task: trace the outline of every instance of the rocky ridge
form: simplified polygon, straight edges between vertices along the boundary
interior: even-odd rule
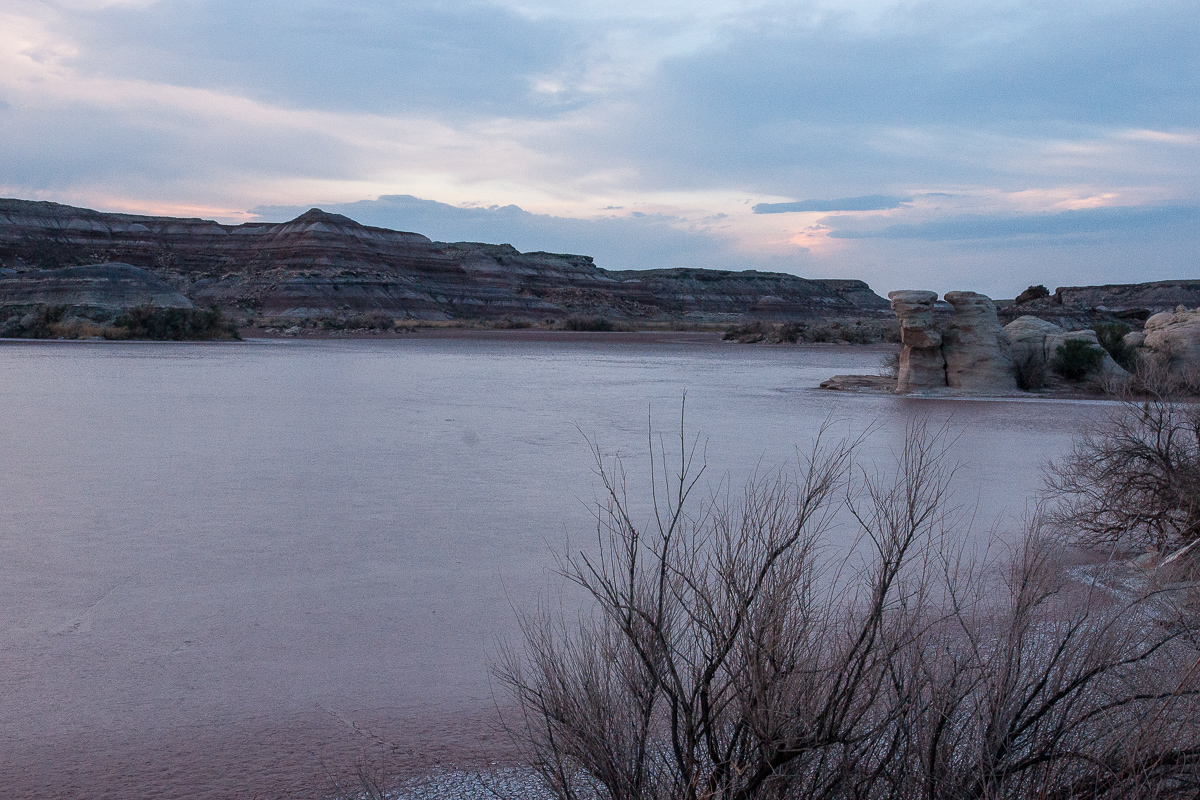
[[[198,307],[216,306],[235,316],[305,318],[342,314],[382,313],[403,319],[558,319],[577,314],[603,315],[619,319],[721,321],[740,318],[780,319],[822,315],[875,316],[886,313],[887,303],[860,280],[811,280],[788,274],[691,269],[609,271],[596,266],[590,256],[539,252],[521,253],[509,245],[435,242],[420,234],[365,226],[343,216],[313,209],[289,222],[224,225],[208,220],[107,213],[52,203],[0,199],[0,306],[22,305],[40,299],[29,291],[31,273],[87,265],[125,264],[145,271]]]
[[[1086,328],[1096,324],[1119,322],[1136,327],[1153,314],[1170,311],[1181,305],[1190,308],[1200,306],[1200,280],[1167,280],[1147,283],[1057,287],[1052,294],[1045,286],[1031,286],[1011,301],[996,301],[1000,320],[1007,324],[1022,316],[1031,315],[1053,321],[1061,327],[1072,329]]]

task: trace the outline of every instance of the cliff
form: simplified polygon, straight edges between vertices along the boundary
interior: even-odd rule
[[[119,311],[126,308],[142,305],[151,305],[161,308],[193,309],[193,304],[170,285],[147,271],[125,264],[107,264],[0,274],[0,306],[46,305],[73,308]]]
[[[1200,305],[1200,280],[1168,280],[1148,283],[1056,288],[1054,300],[1066,308],[1105,309],[1114,311],[1145,310],[1151,312],[1170,311],[1180,304],[1192,308]]]
[[[0,305],[37,299],[28,291],[30,271],[119,262],[146,270],[199,308],[212,305],[243,315],[306,317],[334,314],[381,312],[397,317],[432,319],[560,318],[576,314],[598,314],[633,320],[763,318],[787,318],[824,315],[856,316],[884,314],[889,305],[860,280],[810,280],[787,274],[690,269],[610,271],[597,267],[589,256],[538,252],[521,253],[509,245],[434,242],[421,234],[364,226],[346,217],[313,209],[289,222],[224,225],[207,220],[106,213],[45,202],[0,199],[0,264],[9,274],[0,276]],[[18,284],[24,286],[20,298],[13,294]]]
[[[1172,310],[1181,305],[1191,309],[1200,305],[1200,280],[1167,280],[1148,283],[1058,287],[1052,294],[1042,286],[1031,287],[1014,301],[998,301],[1000,319],[1006,324],[1028,314],[1054,322],[1070,330],[1090,327],[1098,323],[1122,322],[1136,327],[1153,314]]]

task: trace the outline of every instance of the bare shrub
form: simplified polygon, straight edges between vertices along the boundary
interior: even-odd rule
[[[900,361],[900,352],[896,351],[887,354],[880,359],[878,374],[882,377],[893,378],[898,378]]]
[[[1063,549],[1035,517],[1004,572],[999,599],[990,603],[987,577],[992,565],[953,572],[945,584],[950,601],[946,618],[933,624],[915,651],[922,691],[905,716],[911,749],[903,759],[916,774],[907,788],[890,796],[950,798],[1086,798],[1191,797],[1200,789],[1200,727],[1193,631],[1186,627],[1163,628],[1153,612],[1155,593],[1147,589],[1121,602],[1094,589],[1073,597],[1061,561]]]
[[[1055,503],[1051,512],[1058,525],[1089,543],[1113,546],[1148,545],[1160,548],[1188,543],[1200,536],[1200,407],[1158,399],[1145,402],[1128,401],[1106,421],[1080,434],[1068,455],[1050,465],[1046,474],[1047,488]]]
[[[1136,356],[1130,391],[1135,394],[1146,395],[1160,399],[1170,399],[1182,397],[1194,397],[1200,394],[1200,368],[1185,358],[1181,358],[1168,347],[1153,351],[1143,351]]]
[[[520,714],[508,722],[553,797],[622,800],[728,798],[1044,798],[1193,797],[1200,788],[1200,710],[1196,705],[1196,674],[1177,662],[1197,655],[1185,642],[1187,627],[1164,628],[1150,622],[1142,594],[1118,606],[1092,588],[1066,592],[1058,545],[1034,517],[996,589],[997,562],[972,560],[947,511],[946,434],[911,425],[892,474],[854,468],[855,441],[827,442],[824,432],[793,469],[754,479],[733,499],[727,491],[702,495],[698,440],[687,440],[680,424],[678,461],[670,466],[662,442],[653,460],[650,527],[635,524],[624,468],[594,450],[606,498],[598,506],[595,550],[566,557],[561,569],[594,603],[580,617],[568,616],[546,604],[520,620],[524,644],[504,649],[495,674],[512,692]],[[858,533],[850,553],[832,551],[826,535],[849,521]]]
[[[803,338],[805,342],[814,343],[833,343],[841,340],[841,333],[835,323],[827,325],[817,325],[805,331]]]
[[[853,325],[844,326],[841,332],[841,337],[843,341],[853,344],[869,344],[879,339],[879,335],[869,326],[863,324],[861,320],[857,320]]]
[[[1013,368],[1018,388],[1024,391],[1036,391],[1044,388],[1048,373],[1047,364],[1041,353],[1031,348],[1013,359]]]

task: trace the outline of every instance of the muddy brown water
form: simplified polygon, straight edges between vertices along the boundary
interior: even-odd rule
[[[581,335],[558,338],[479,333],[377,341],[281,341],[228,344],[0,342],[0,797],[190,798],[319,797],[360,767],[401,777],[447,766],[481,767],[510,754],[492,727],[497,698],[487,668],[498,639],[513,631],[514,613],[554,583],[552,549],[591,530],[587,506],[597,486],[585,436],[595,436],[605,454],[623,454],[635,478],[644,470],[648,414],[669,433],[686,389],[688,427],[705,437],[711,480],[779,466],[829,418],[876,428],[862,456],[887,460],[915,415],[950,421],[957,433],[957,499],[978,507],[977,521],[1024,513],[1042,462],[1064,451],[1078,425],[1111,409],[1106,403],[1037,401],[928,401],[826,392],[812,388],[832,373],[874,372],[885,350],[844,346],[771,347],[724,344],[712,334]]]

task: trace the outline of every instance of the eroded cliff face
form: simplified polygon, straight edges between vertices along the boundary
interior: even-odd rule
[[[783,318],[830,314],[869,315],[885,312],[889,305],[863,282],[848,280],[809,280],[788,274],[691,269],[616,271],[600,269],[589,256],[538,252],[522,253],[508,245],[435,242],[420,234],[363,226],[346,217],[314,209],[287,223],[223,225],[211,221],[105,213],[45,202],[0,199],[0,264],[19,275],[31,270],[120,262],[148,270],[201,308],[212,305],[244,314],[297,317],[379,311],[403,318],[445,319],[558,318],[573,314],[599,314],[632,319],[724,319],[741,316]]]
[[[1181,304],[1193,308],[1200,305],[1200,280],[1169,280],[1148,283],[1056,288],[1053,300],[1068,309],[1100,309],[1116,311],[1139,310],[1158,312],[1171,310]]]
[[[190,309],[195,305],[168,284],[146,271],[126,264],[111,263],[103,265],[69,267],[58,269],[0,273],[0,309],[6,306],[46,305],[70,308],[105,310],[116,312],[129,307],[148,305],[160,308]]]

